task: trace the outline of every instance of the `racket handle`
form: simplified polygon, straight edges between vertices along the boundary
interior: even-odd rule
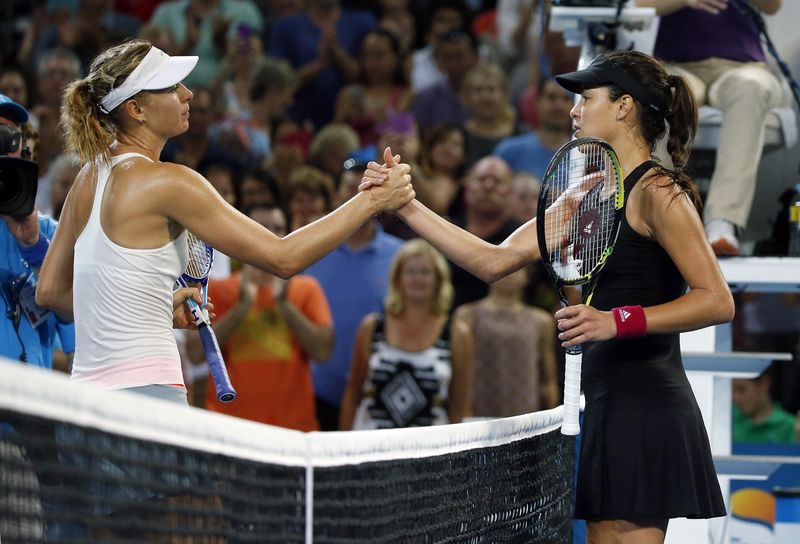
[[[211,328],[203,324],[198,329],[201,340],[206,356],[209,365],[209,369],[214,383],[217,397],[220,402],[227,403],[233,401],[236,397],[236,392],[231,383],[216,337]]]
[[[579,424],[582,352],[574,353],[566,353],[563,421],[561,430],[562,434],[572,436],[579,434],[580,430]]]

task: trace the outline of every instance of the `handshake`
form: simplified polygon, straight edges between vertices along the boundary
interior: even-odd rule
[[[400,162],[400,155],[392,155],[391,148],[387,147],[383,153],[384,164],[379,164],[373,160],[369,163],[359,186],[359,192],[368,192],[375,202],[379,210],[398,210],[413,200],[416,194],[411,183],[410,166]]]

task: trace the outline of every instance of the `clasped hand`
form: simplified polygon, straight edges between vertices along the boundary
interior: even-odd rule
[[[391,192],[385,199],[390,201],[390,205],[381,206],[385,209],[399,209],[415,198],[415,193],[411,184],[410,168],[408,164],[400,163],[400,155],[392,155],[391,147],[387,147],[384,151],[384,164],[379,164],[373,160],[369,163],[359,186],[359,192],[370,190],[376,191],[379,189]]]
[[[562,347],[567,348],[589,341],[598,341],[611,339],[616,337],[617,333],[615,320],[611,312],[602,311],[584,304],[564,307],[555,313],[559,332],[558,337],[561,342]]]

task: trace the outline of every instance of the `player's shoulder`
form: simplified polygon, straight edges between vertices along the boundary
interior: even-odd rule
[[[184,165],[170,162],[162,162],[158,162],[152,163],[152,168],[156,171],[174,178],[199,180],[203,177],[194,170]]]
[[[665,207],[677,197],[680,197],[685,191],[679,186],[674,177],[670,172],[658,166],[657,166],[645,172],[638,184],[639,190],[639,196],[648,207]]]
[[[654,232],[669,225],[679,225],[697,215],[697,209],[694,204],[691,193],[692,189],[684,183],[679,183],[676,179],[677,175],[665,170],[656,168],[651,170],[641,181],[641,190],[633,193],[631,200],[636,200],[636,206],[639,216],[647,225],[650,232]]]
[[[451,336],[455,338],[463,338],[471,336],[471,328],[466,319],[466,315],[462,314],[460,315],[454,315],[450,324],[451,330]]]
[[[370,312],[362,318],[361,322],[359,327],[363,330],[369,331],[369,332],[373,331],[375,327],[379,320],[386,319],[380,312]]]
[[[136,183],[155,191],[165,192],[176,198],[181,194],[194,187],[201,188],[205,183],[205,178],[189,167],[179,164],[167,162],[144,163],[138,164],[132,174],[136,179]]]
[[[68,200],[76,200],[80,202],[91,201],[93,200],[96,187],[97,177],[97,162],[91,161],[83,165],[76,176],[68,194]],[[74,195],[71,199],[69,195]]]
[[[93,182],[97,169],[97,163],[92,161],[85,163],[79,171],[73,183],[73,188],[81,188]]]
[[[471,324],[474,316],[475,308],[477,304],[475,301],[471,303],[466,303],[459,306],[454,310],[453,315],[453,319],[462,321],[468,324]]]

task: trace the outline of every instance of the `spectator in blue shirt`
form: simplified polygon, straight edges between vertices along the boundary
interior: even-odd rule
[[[318,280],[330,304],[335,332],[334,349],[327,363],[313,365],[313,374],[317,415],[321,431],[338,430],[339,410],[349,372],[355,335],[360,322],[367,314],[382,310],[387,288],[387,280],[392,258],[404,241],[384,232],[375,221],[368,221],[343,244],[304,272]],[[341,204],[356,193],[366,167],[366,162],[347,160],[338,189],[337,198]]]
[[[498,143],[493,153],[505,160],[515,173],[524,172],[541,179],[550,161],[558,148],[570,139],[572,121],[569,114],[573,104],[571,96],[567,93],[552,79],[544,79],[538,84],[536,106],[539,113],[539,128],[535,131],[507,138]]]

